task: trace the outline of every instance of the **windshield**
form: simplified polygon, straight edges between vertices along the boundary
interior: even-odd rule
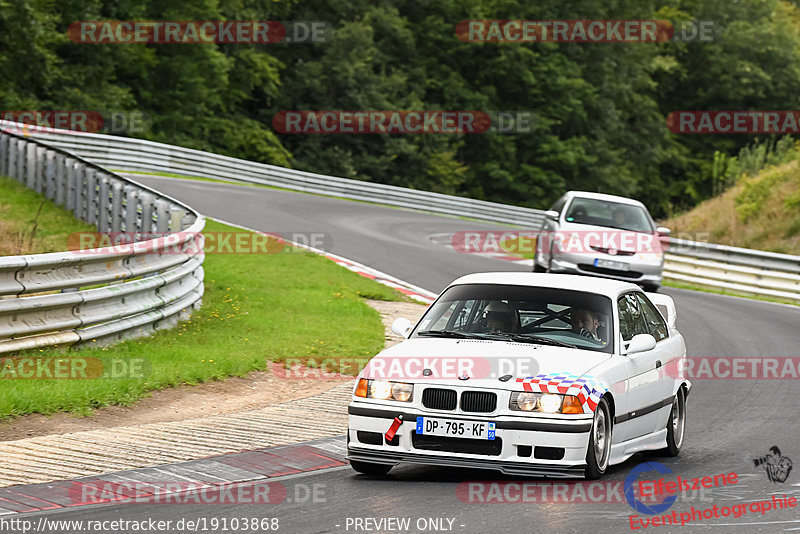
[[[575,197],[570,204],[565,219],[569,223],[584,224],[607,227],[636,232],[652,233],[654,229],[646,210],[640,206],[596,199]]]
[[[611,300],[604,296],[591,293],[561,289],[508,285],[484,284],[466,284],[452,287],[446,290],[421,319],[411,337],[444,337],[493,339],[566,346],[604,352],[613,352],[611,306]]]

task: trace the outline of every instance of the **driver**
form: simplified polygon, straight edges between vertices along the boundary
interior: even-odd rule
[[[624,226],[627,221],[627,215],[624,209],[618,209],[613,212],[613,217],[614,223],[618,226]]]
[[[599,342],[601,341],[598,331],[599,321],[597,314],[592,311],[584,309],[574,309],[572,319],[573,325],[579,333],[581,335]]]
[[[511,333],[516,332],[516,316],[512,308],[506,303],[499,301],[494,301],[487,306],[484,311],[486,319],[487,328],[489,332],[498,332]]]

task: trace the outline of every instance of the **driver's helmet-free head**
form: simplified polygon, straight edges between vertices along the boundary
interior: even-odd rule
[[[513,309],[506,303],[499,301],[492,301],[485,309],[486,324],[490,331],[498,331],[509,332],[513,330],[516,320]]]
[[[587,309],[575,308],[572,311],[573,330],[585,337],[596,339],[600,339],[600,333],[598,329],[599,325],[599,319],[596,312]]]

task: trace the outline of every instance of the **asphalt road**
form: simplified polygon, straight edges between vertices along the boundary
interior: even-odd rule
[[[154,505],[109,505],[43,513],[54,519],[155,519],[278,517],[281,532],[295,533],[350,532],[444,532],[471,533],[527,531],[562,532],[622,532],[631,529],[630,517],[634,512],[626,502],[528,502],[483,503],[463,502],[465,482],[513,481],[492,472],[408,466],[395,468],[387,478],[359,476],[348,468],[329,469],[285,480],[287,487],[298,484],[317,485],[322,495],[314,502],[288,502],[266,506],[243,505],[210,507]],[[428,239],[431,234],[500,227],[480,223],[270,189],[136,177],[140,181],[184,201],[205,214],[264,231],[283,232],[328,232],[335,252],[437,293],[456,276],[471,272],[491,270],[528,270],[520,265],[455,252]],[[773,494],[800,497],[800,466],[782,483],[769,482],[763,469],[753,466],[753,459],[765,455],[774,444],[790,459],[800,459],[800,409],[800,383],[796,380],[696,380],[688,404],[689,416],[685,447],[677,458],[666,459],[641,454],[610,470],[605,479],[617,487],[633,467],[645,461],[658,460],[683,477],[699,477],[731,472],[739,473],[739,483],[727,489],[685,493],[669,511],[685,512],[715,506],[730,506],[769,498]],[[679,326],[692,357],[740,357],[795,356],[800,342],[800,308],[667,288],[663,291],[676,299]],[[685,526],[652,526],[646,531],[671,532],[729,531],[746,533],[800,530],[800,506],[761,514],[750,512],[738,518],[705,519]],[[410,518],[408,530],[361,522],[355,519]]]

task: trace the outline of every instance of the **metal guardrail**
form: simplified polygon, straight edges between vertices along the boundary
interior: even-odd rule
[[[155,142],[98,134],[79,134],[56,130],[39,131],[31,130],[31,135],[106,167],[133,172],[162,172],[282,187],[287,189],[373,202],[449,215],[469,217],[496,222],[520,225],[528,229],[539,229],[544,215],[543,211],[398,187],[303,172]],[[800,301],[800,257],[672,238],[665,257],[665,278],[673,280],[738,291],[756,295],[785,298]]]
[[[689,241],[678,239],[670,239],[668,252],[665,256],[664,277],[668,279],[757,295],[785,299],[800,302],[800,256],[789,255],[722,245]]]
[[[94,163],[36,139],[0,130],[0,175],[9,176],[72,211],[76,217],[95,225],[99,232],[156,233],[159,238],[113,247],[42,254],[0,257],[0,354],[41,347],[107,343],[144,334],[173,325],[190,314],[192,309],[200,305],[203,292],[203,219],[191,208],[169,197],[113,173]]]
[[[538,228],[543,218],[543,211],[539,210],[392,186],[330,176],[289,169],[151,141],[98,134],[78,134],[61,131],[36,132],[32,130],[31,135],[108,168],[136,172],[163,172],[280,187],[287,189],[421,210],[439,214],[468,217],[523,226],[527,228]]]

